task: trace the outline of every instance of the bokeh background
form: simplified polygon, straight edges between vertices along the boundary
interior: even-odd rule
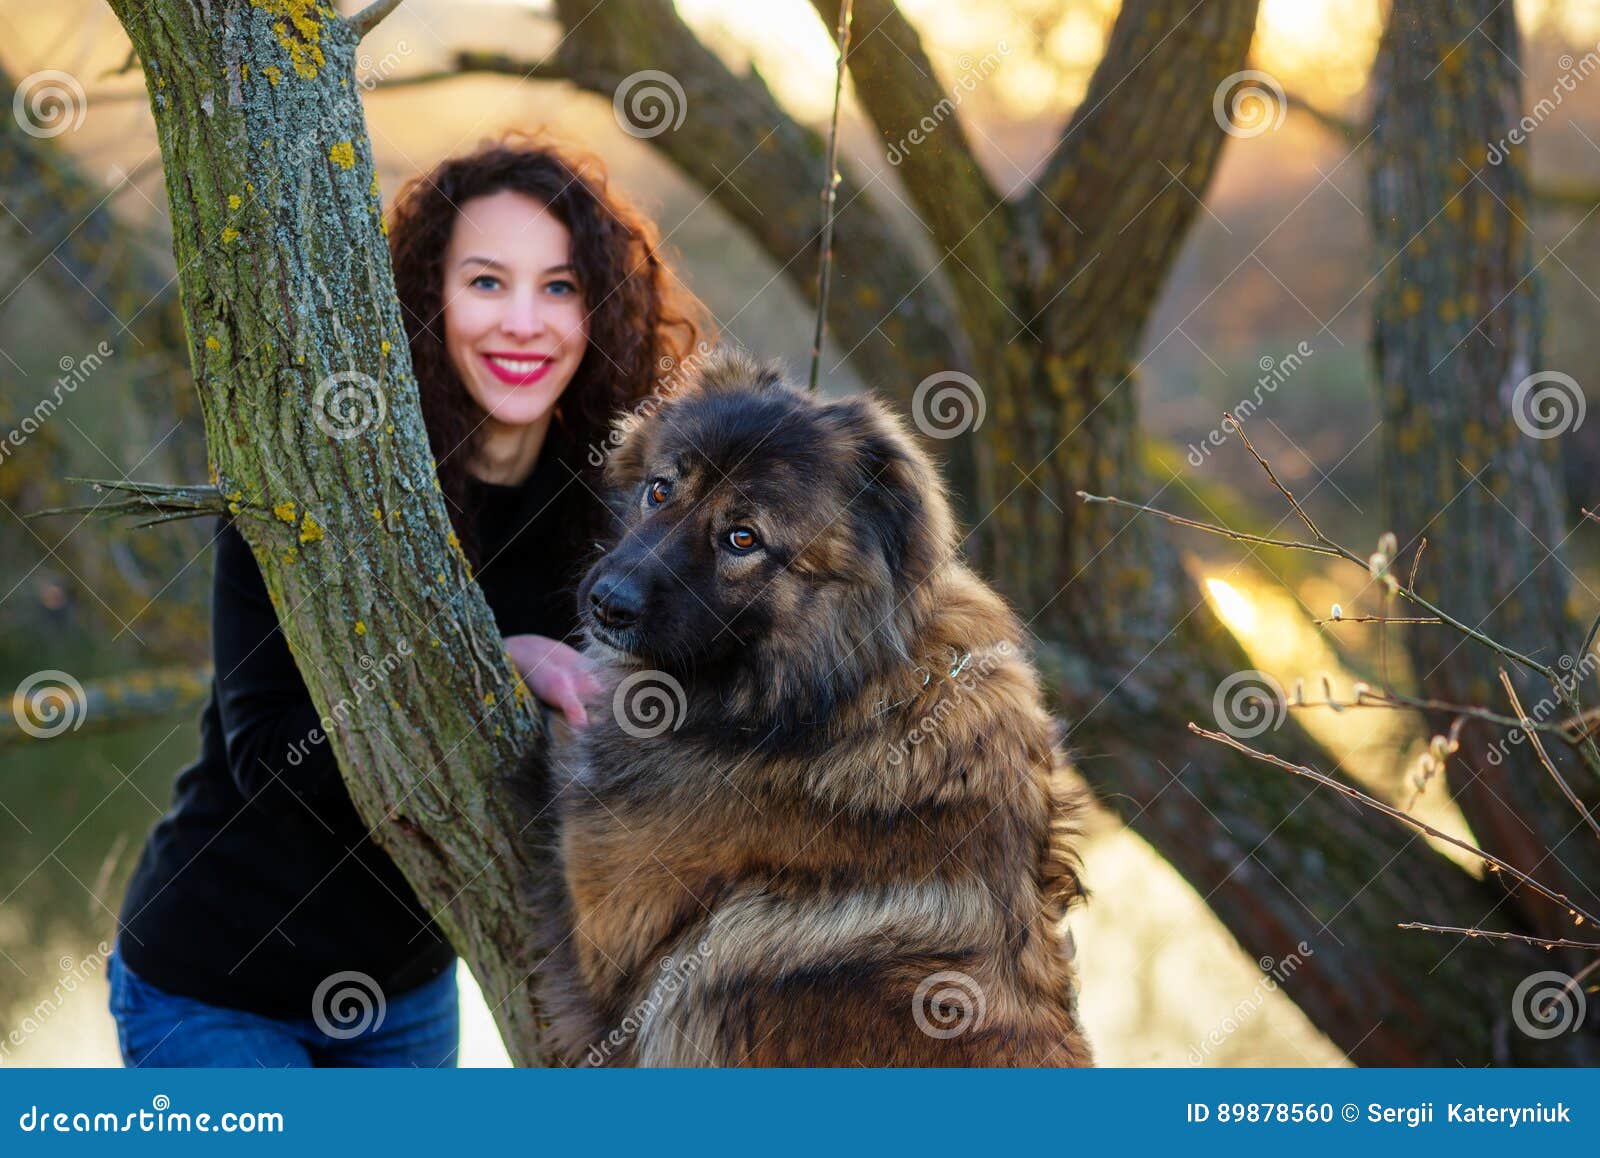
[[[1147,332],[1138,371],[1144,425],[1155,460],[1179,461],[1252,386],[1263,358],[1282,359],[1304,341],[1315,351],[1251,428],[1258,445],[1340,541],[1369,543],[1378,535],[1377,410],[1369,344],[1373,267],[1364,172],[1335,121],[1358,123],[1384,13],[1378,0],[1264,0],[1251,63],[1329,117],[1292,111],[1275,131],[1232,142]],[[98,956],[112,937],[123,886],[147,829],[166,807],[172,776],[197,750],[196,710],[187,705],[124,726],[0,746],[0,1036],[26,1030],[0,1065],[117,1064]],[[364,47],[383,77],[364,98],[385,196],[441,157],[509,128],[542,129],[604,157],[616,183],[655,217],[683,279],[733,339],[805,371],[813,313],[770,261],[704,193],[618,125],[609,103],[560,83],[487,76],[403,83],[446,67],[459,49],[488,49],[536,59],[559,32],[528,3],[407,0]],[[1343,1065],[1345,1056],[1301,1016],[1158,855],[1105,811],[1094,815],[1085,853],[1093,904],[1073,917],[1088,1030],[1107,1064]],[[130,428],[118,397],[135,388],[136,358],[98,370],[51,417],[50,434],[0,461],[0,686],[8,690],[45,661],[87,682],[160,673],[205,661],[203,608],[186,631],[140,632],[151,606],[203,593],[204,556],[151,583],[110,628],[94,593],[53,549],[65,526],[23,522],[22,512],[79,496],[50,472],[66,459],[105,474],[133,473],[165,431]],[[1004,40],[1012,50],[960,110],[994,184],[1011,191],[1033,174],[1084,91],[1118,8],[1114,0],[903,0],[942,76],[953,76],[964,53]],[[0,62],[13,78],[54,67],[82,78],[89,95],[85,121],[58,142],[105,191],[128,237],[170,266],[161,168],[142,78],[125,70],[130,48],[108,9],[93,0],[0,1]],[[1599,298],[1584,282],[1600,265],[1600,224],[1580,191],[1600,188],[1600,81],[1588,81],[1540,127],[1531,146],[1535,182],[1580,193],[1539,203],[1533,224],[1543,246],[1560,243],[1562,260],[1546,264],[1546,364],[1575,370],[1600,364]],[[1339,576],[1302,559],[1270,569],[1223,542],[1194,537],[1189,564],[1258,667],[1290,681],[1372,666],[1361,638],[1331,639],[1310,622],[1350,592]],[[830,32],[803,0],[680,0],[678,7],[704,41],[737,67],[753,66],[800,121],[822,127],[829,113],[835,64]],[[90,335],[10,246],[0,251],[0,410],[13,420],[51,389],[61,357],[91,348]],[[1304,721],[1356,777],[1392,796],[1427,738],[1418,720],[1377,714]],[[1600,40],[1600,3],[1519,0],[1526,92],[1548,91],[1566,54],[1590,52]],[[1249,458],[1233,446],[1214,451],[1186,477],[1205,505],[1246,525],[1269,526],[1282,515],[1279,500]],[[464,968],[464,1064],[506,1064],[492,1025]],[[842,150],[852,163],[895,180],[847,95]],[[1573,469],[1593,474],[1595,425],[1574,432],[1566,450]],[[823,359],[830,389],[864,388],[832,349]],[[1450,832],[1465,828],[1442,794],[1420,810]],[[69,976],[75,981],[66,1001],[43,1001]],[[1579,571],[1593,571],[1593,554],[1574,542]],[[904,212],[897,219],[914,242],[918,223]],[[0,213],[0,235],[26,226]]]

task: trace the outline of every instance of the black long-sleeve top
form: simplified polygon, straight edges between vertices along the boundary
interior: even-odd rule
[[[201,755],[176,777],[172,806],[150,832],[119,913],[118,951],[133,971],[160,988],[208,1002],[276,1017],[310,1017],[317,986],[335,973],[354,969],[372,977],[388,997],[429,981],[453,963],[454,953],[390,858],[373,842],[351,801],[307,689],[294,663],[255,561],[237,529],[225,522],[215,540],[212,605],[214,688],[200,719]],[[574,593],[584,541],[581,529],[599,503],[550,443],[558,441],[554,427],[532,476],[516,488],[472,483],[468,495],[480,564],[475,573],[503,634],[531,633],[573,642],[577,626]]]

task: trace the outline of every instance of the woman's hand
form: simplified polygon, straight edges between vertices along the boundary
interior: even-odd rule
[[[504,641],[514,664],[531,691],[542,701],[561,711],[570,726],[576,729],[586,727],[588,722],[583,700],[591,700],[602,691],[593,661],[563,642],[532,634],[507,636]]]

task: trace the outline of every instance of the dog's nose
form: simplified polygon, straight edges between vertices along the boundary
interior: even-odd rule
[[[591,610],[596,619],[606,626],[615,629],[624,629],[634,626],[642,615],[642,596],[639,586],[626,579],[613,576],[603,576],[592,586],[590,597]]]

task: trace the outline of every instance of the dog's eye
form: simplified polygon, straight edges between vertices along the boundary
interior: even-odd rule
[[[657,507],[664,503],[670,495],[672,490],[672,484],[666,479],[656,479],[649,484],[646,494],[648,504],[652,507]]]
[[[735,552],[745,553],[755,549],[759,541],[754,531],[746,527],[740,527],[729,531],[725,537],[727,543]]]

